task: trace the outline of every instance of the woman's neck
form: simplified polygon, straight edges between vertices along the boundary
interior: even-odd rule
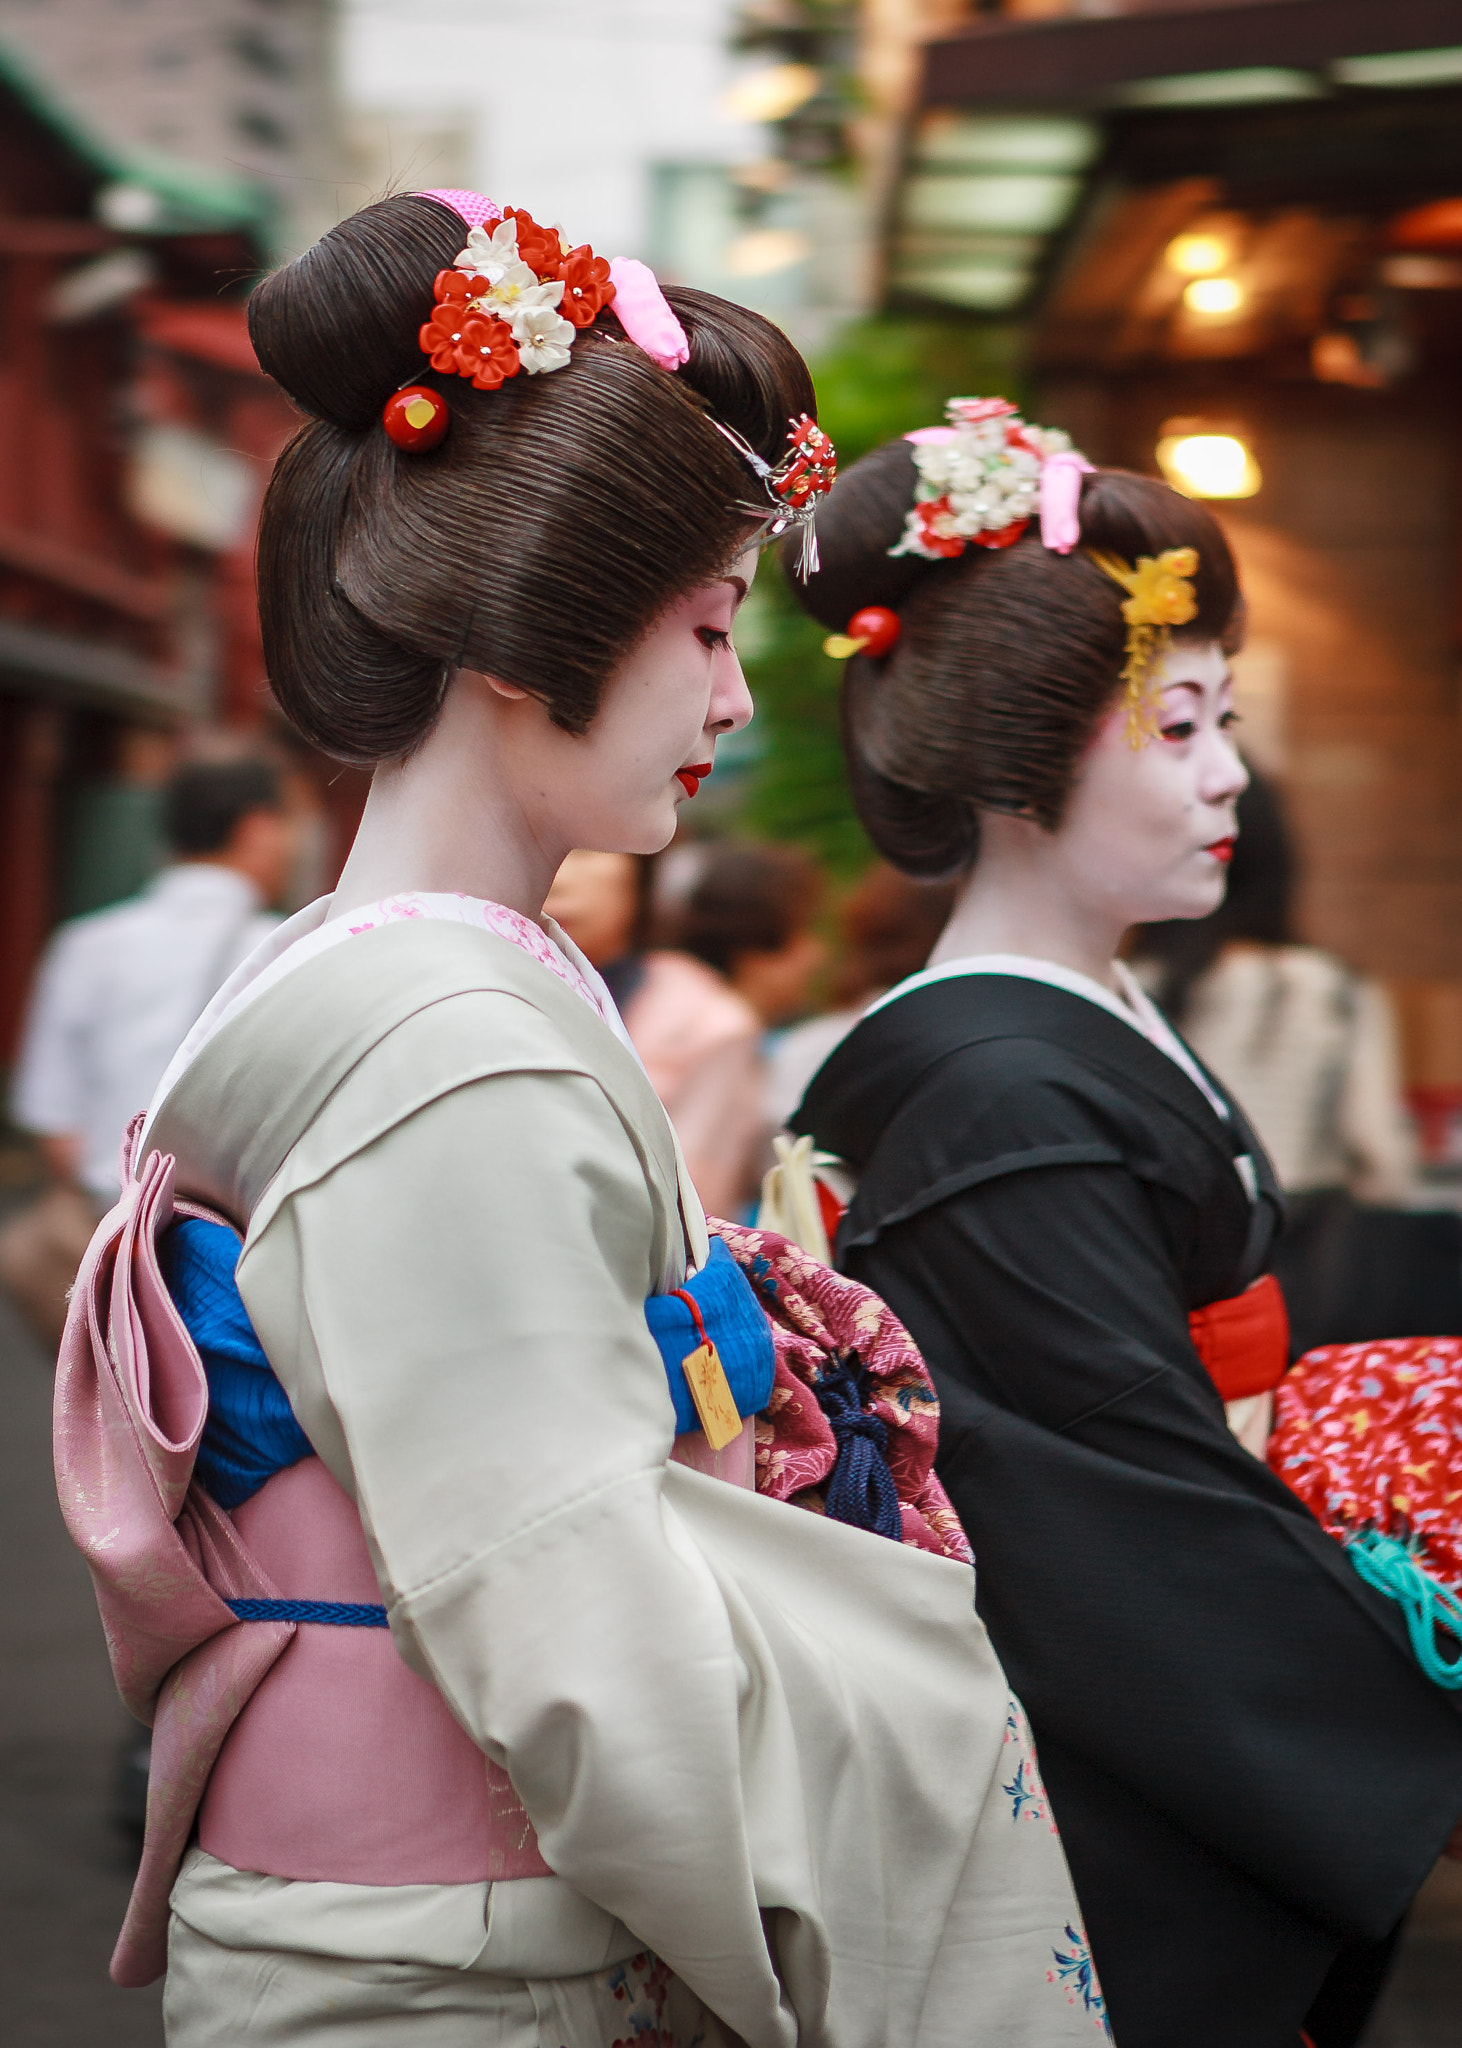
[[[502,768],[503,746],[495,699],[477,677],[460,673],[447,695],[439,720],[421,747],[404,761],[383,764],[375,770],[361,823],[333,895],[333,910],[338,913],[406,891],[455,892],[499,902],[536,919],[567,846],[544,846]]]
[[[1076,891],[1054,857],[1052,839],[1032,820],[987,813],[982,819],[980,854],[928,963],[932,966],[977,955],[1004,953],[1051,962],[1083,974],[1112,990],[1118,989],[1112,965],[1126,928],[1125,922]]]

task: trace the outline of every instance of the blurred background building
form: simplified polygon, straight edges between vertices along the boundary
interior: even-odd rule
[[[1156,470],[1218,502],[1243,562],[1252,620],[1240,670],[1247,747],[1283,781],[1301,847],[1303,930],[1394,987],[1429,1143],[1462,1152],[1462,745],[1457,612],[1458,344],[1462,339],[1462,21],[1452,0],[1085,0],[1013,0],[1003,9],[949,0],[412,0],[0,0],[0,882],[9,910],[0,944],[0,1062],[39,946],[55,919],[126,896],[156,864],[156,789],[178,750],[273,731],[253,614],[251,562],[257,499],[291,413],[253,363],[241,307],[257,271],[381,191],[454,181],[521,195],[602,248],[645,256],[667,277],[735,295],[780,319],[815,356],[824,413],[845,457],[937,416],[951,390],[1007,389],[1101,460]],[[697,806],[697,826],[800,841],[849,883],[868,859],[843,786],[834,715],[837,672],[770,573],[759,582],[741,634],[762,712]],[[332,827],[311,881],[318,884],[353,823],[362,779],[315,768]]]
[[[1303,852],[1300,914],[1306,935],[1390,982],[1401,1006],[1409,1070],[1433,1152],[1451,1147],[1462,1064],[1458,978],[1462,971],[1462,704],[1459,694],[1458,485],[1462,477],[1462,12],[1446,0],[1226,0],[1221,4],[1062,6],[1031,1],[973,16],[924,48],[887,216],[882,303],[914,312],[959,308],[988,332],[1014,322],[1033,410],[1069,429],[1094,460],[1155,472],[1215,504],[1237,549],[1250,608],[1249,641],[1238,665],[1245,746],[1283,779]]]
[[[254,514],[268,465],[290,428],[289,408],[260,373],[247,340],[240,296],[269,250],[271,211],[263,187],[228,167],[177,164],[93,127],[11,43],[0,43],[0,895],[0,1058],[10,1055],[33,962],[54,921],[130,894],[158,864],[154,796],[185,728],[258,722],[264,687],[251,573]]]

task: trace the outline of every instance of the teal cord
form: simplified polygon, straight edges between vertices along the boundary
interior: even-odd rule
[[[1462,1602],[1422,1569],[1414,1547],[1370,1529],[1349,1539],[1345,1548],[1353,1566],[1365,1582],[1402,1605],[1414,1653],[1425,1675],[1442,1688],[1462,1690]],[[1444,1627],[1459,1641],[1458,1656],[1449,1662],[1437,1648],[1437,1628]]]

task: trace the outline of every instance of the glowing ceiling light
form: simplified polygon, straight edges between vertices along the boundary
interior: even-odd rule
[[[1221,317],[1237,312],[1244,304],[1246,295],[1243,286],[1232,277],[1198,277],[1184,289],[1183,302],[1192,312],[1209,317]]]
[[[1439,289],[1455,289],[1462,285],[1462,262],[1455,256],[1420,253],[1399,253],[1383,259],[1380,272],[1382,283],[1396,288],[1410,290]]]
[[[1187,495],[1200,498],[1229,499],[1253,496],[1263,481],[1257,464],[1244,442],[1233,434],[1207,432],[1167,435],[1158,443],[1156,454],[1158,463],[1169,483]]]
[[[821,83],[820,72],[810,65],[790,63],[762,68],[741,78],[724,95],[721,109],[733,119],[749,123],[774,123],[787,118],[817,94]]]
[[[1231,254],[1230,245],[1226,239],[1215,234],[1196,231],[1178,235],[1169,243],[1165,252],[1166,260],[1170,267],[1185,276],[1192,278],[1204,277],[1223,270]]]
[[[1462,78],[1462,47],[1448,47],[1370,55],[1338,60],[1331,67],[1332,76],[1343,85],[1367,87],[1410,87],[1446,84]]]
[[[1286,67],[1262,66],[1232,70],[1139,79],[1118,87],[1113,96],[1118,104],[1135,107],[1244,105],[1324,97],[1325,85],[1313,73]]]

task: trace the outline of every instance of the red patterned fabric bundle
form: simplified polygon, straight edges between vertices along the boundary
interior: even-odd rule
[[[825,1491],[838,1455],[838,1440],[812,1389],[834,1370],[853,1366],[864,1388],[863,1410],[885,1424],[888,1468],[897,1494],[903,1542],[964,1562],[971,1561],[970,1545],[933,1467],[940,1407],[927,1367],[907,1331],[877,1295],[812,1258],[790,1239],[712,1218],[709,1227],[724,1240],[761,1301],[773,1333],[777,1372],[770,1403],[756,1421],[756,1490],[818,1513],[826,1512]]]
[[[1397,1339],[1323,1347],[1305,1354],[1285,1377],[1276,1394],[1275,1426],[1266,1451],[1270,1468],[1305,1502],[1328,1532],[1342,1542],[1368,1528],[1419,1544],[1418,1563],[1450,1592],[1462,1594],[1462,1337]]]

